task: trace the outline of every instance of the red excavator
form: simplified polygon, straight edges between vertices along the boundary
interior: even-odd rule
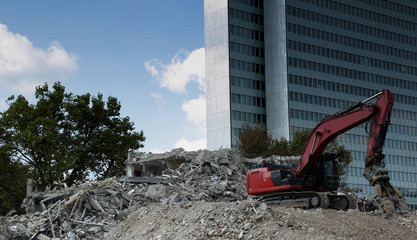
[[[390,116],[393,105],[393,98],[391,92],[387,90],[383,91],[343,111],[327,116],[316,125],[309,137],[299,163],[297,166],[278,165],[266,162],[254,166],[247,174],[247,193],[251,195],[261,195],[260,200],[281,205],[312,208],[316,207],[340,209],[356,208],[355,202],[345,194],[336,191],[339,187],[339,179],[336,154],[323,153],[327,145],[339,135],[365,122],[370,122],[368,147],[365,162],[364,176],[375,189],[375,199],[378,207],[385,215],[391,215],[397,210],[408,211],[408,207],[401,193],[389,183],[388,171],[384,167],[384,156],[382,152],[386,135],[390,121]],[[368,103],[374,98],[378,98],[375,104]]]

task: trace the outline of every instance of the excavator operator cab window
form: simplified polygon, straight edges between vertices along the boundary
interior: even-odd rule
[[[333,175],[337,175],[337,171],[336,173],[334,167],[334,162],[332,161],[327,161],[323,163],[323,172],[325,176]]]
[[[321,157],[321,170],[323,174],[321,175],[325,178],[322,179],[322,186],[325,190],[330,191],[335,191],[338,189],[339,185],[339,180],[337,158],[337,154],[331,154],[327,153]]]
[[[321,156],[320,155],[319,161],[324,175],[338,175],[338,164],[337,160],[338,154],[332,153],[326,153]]]

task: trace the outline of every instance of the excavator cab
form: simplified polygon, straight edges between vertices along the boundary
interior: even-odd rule
[[[306,175],[305,178],[311,180],[305,182],[304,186],[310,188],[314,190],[323,191],[337,191],[340,185],[339,180],[338,162],[337,161],[338,154],[332,153],[325,153],[320,156],[317,163],[311,173]]]
[[[339,180],[337,159],[338,155],[333,153],[324,153],[318,158],[317,162],[312,168],[303,178],[295,178],[292,173],[293,165],[277,165],[272,163],[266,162],[253,166],[251,171],[248,173],[247,182],[247,189],[249,194],[253,194],[260,189],[267,189],[271,192],[276,190],[287,191],[293,191],[308,190],[324,192],[325,191],[336,191],[339,187]]]

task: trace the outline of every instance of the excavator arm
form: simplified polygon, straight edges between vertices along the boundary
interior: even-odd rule
[[[391,93],[385,89],[381,96],[375,105],[376,111],[376,115],[372,118],[369,135],[367,154],[365,160],[365,167],[363,175],[374,188],[375,194],[375,198],[377,202],[377,208],[389,217],[397,211],[402,213],[410,211],[402,194],[394,187],[390,184],[389,179],[388,172],[385,168],[383,149],[386,135],[390,121],[390,116],[393,105],[393,99]]]
[[[280,204],[289,204],[306,207],[331,207],[337,209],[346,209],[350,204],[348,199],[331,193],[322,193],[326,191],[334,191],[338,186],[338,178],[333,171],[325,172],[325,165],[333,164],[334,158],[323,153],[329,143],[341,134],[364,123],[370,123],[369,134],[369,139],[367,147],[367,154],[365,159],[364,176],[375,189],[375,198],[377,202],[377,207],[387,216],[391,215],[398,210],[402,212],[409,211],[404,198],[399,191],[390,184],[388,172],[384,167],[384,156],[382,152],[388,127],[390,123],[390,117],[393,105],[393,96],[387,89],[345,110],[328,116],[319,122],[310,134],[299,163],[295,168],[278,165],[262,164],[251,169],[247,175],[247,194],[263,195],[262,199],[268,199]],[[369,102],[377,98],[375,105]]]
[[[367,105],[360,103],[344,111],[329,116],[320,121],[313,130],[310,135],[298,166],[294,170],[294,176],[301,178],[310,173],[310,172],[324,150],[331,141],[341,134],[357,126],[370,120],[375,114],[375,107],[372,105]]]
[[[393,99],[392,95],[388,90],[384,90],[384,91],[380,93],[379,92],[380,96],[375,105],[376,114],[372,119],[369,134],[367,153],[365,160],[365,173],[371,167],[376,165],[380,167],[383,163],[383,155],[382,153],[386,135],[388,128],[390,124],[390,117],[393,105]]]
[[[384,169],[383,154],[382,154],[385,138],[390,121],[390,116],[393,105],[393,97],[389,90],[383,90],[383,91],[347,109],[335,114],[330,115],[318,123],[311,133],[308,140],[299,165],[293,171],[293,175],[297,178],[301,178],[310,173],[327,145],[339,135],[365,122],[371,122],[369,133],[368,147],[365,162],[364,176],[375,188],[375,198],[378,204],[378,208],[387,215],[393,214],[396,210],[407,211],[408,208],[403,197],[400,192],[389,183],[388,171]],[[378,98],[375,104],[368,103],[370,100]]]

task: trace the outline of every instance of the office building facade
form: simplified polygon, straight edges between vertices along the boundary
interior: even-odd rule
[[[390,171],[391,183],[405,195],[411,208],[416,209],[417,203],[417,1],[356,0],[346,1],[311,0],[205,0],[206,89],[207,93],[207,139],[208,149],[236,146],[239,130],[247,122],[263,122],[274,139],[286,138],[290,140],[296,130],[310,129],[325,116],[336,112],[377,93],[383,89],[389,89],[393,94],[395,101],[384,150],[386,167]],[[349,169],[347,181],[351,187],[363,189],[365,193],[372,194],[373,190],[362,176],[367,140],[367,135],[363,125],[339,136],[337,141],[342,144],[352,153],[353,161]]]

